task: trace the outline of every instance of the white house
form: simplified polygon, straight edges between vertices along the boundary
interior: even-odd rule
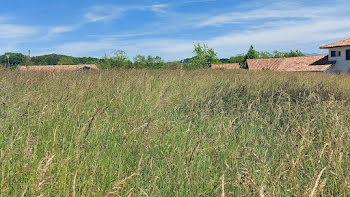
[[[336,62],[325,72],[336,73],[350,73],[350,38],[343,40],[329,44],[321,46],[320,49],[329,49],[328,60],[332,62]]]
[[[314,72],[337,73],[350,73],[350,38],[322,46],[321,45],[320,49],[329,49],[329,55],[308,56],[298,57],[280,58],[262,59],[248,59],[247,62],[249,70],[271,70],[285,72]]]

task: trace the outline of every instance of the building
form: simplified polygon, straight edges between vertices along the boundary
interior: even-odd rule
[[[329,61],[333,61],[336,62],[332,66],[328,71],[328,72],[341,73],[350,73],[350,38],[343,40],[329,44],[321,46],[320,49],[328,49],[329,51]]]
[[[299,57],[282,58],[262,59],[255,59],[247,60],[249,70],[268,70],[283,71],[306,72],[315,72],[338,73],[350,73],[350,38],[322,46],[321,45],[320,49],[328,49],[329,51],[328,55],[309,56]]]
[[[241,66],[237,63],[232,63],[234,64],[214,64],[212,65],[212,69],[239,69],[240,67]]]
[[[96,65],[92,64],[85,65],[85,64],[83,65],[51,65],[33,66],[18,66],[18,69],[21,71],[66,71],[83,70],[98,70],[98,68]]]
[[[318,56],[307,56],[297,57],[281,58],[259,59],[248,59],[247,61],[249,70],[267,70],[297,72],[327,72],[327,70],[336,62],[329,61],[327,55],[320,55]]]

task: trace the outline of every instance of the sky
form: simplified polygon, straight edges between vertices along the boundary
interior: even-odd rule
[[[193,56],[193,44],[198,42],[207,44],[210,48],[214,48],[220,58],[228,57],[247,52],[251,44],[260,51],[282,51],[299,50],[308,54],[324,54],[328,52],[318,49],[320,45],[350,37],[350,0],[296,0],[292,1],[282,0],[179,0],[170,1],[162,0],[155,1],[137,0],[56,0],[0,0],[0,53],[9,52],[19,52],[27,54],[29,49],[32,56],[55,53],[76,56],[82,56],[101,57],[105,54],[112,55],[115,50],[124,50],[130,58],[138,54],[145,55],[160,56],[166,60],[179,60]]]

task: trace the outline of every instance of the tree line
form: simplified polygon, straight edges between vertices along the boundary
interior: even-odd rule
[[[4,66],[10,67],[20,65],[30,66],[33,65],[68,65],[87,64],[96,63],[100,60],[98,58],[86,57],[75,57],[63,55],[51,54],[47,55],[37,56],[30,57],[29,55],[25,55],[21,53],[5,53],[4,55],[0,56],[0,64]]]
[[[145,68],[156,69],[177,69],[182,68],[186,69],[205,68],[209,68],[212,64],[227,63],[239,63],[241,67],[247,69],[247,59],[275,58],[305,56],[302,52],[298,51],[283,52],[275,51],[272,53],[264,51],[260,52],[255,50],[252,45],[246,54],[240,54],[227,58],[219,59],[216,52],[205,44],[198,43],[194,44],[193,57],[178,61],[166,62],[159,56],[149,56],[137,55],[131,59],[128,56],[125,51],[119,50],[115,51],[111,56],[106,55],[102,58],[84,57],[75,57],[64,55],[53,54],[38,56],[25,55],[21,53],[6,53],[0,57],[0,65],[7,67],[14,67],[18,65],[24,65],[28,66],[35,65],[66,65],[89,64],[95,64],[104,69],[122,68],[139,69]]]

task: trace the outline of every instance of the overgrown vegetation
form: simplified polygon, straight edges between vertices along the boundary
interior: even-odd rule
[[[0,196],[228,196],[349,196],[350,168],[350,109],[350,79],[346,76],[337,76],[309,73],[298,73],[250,72],[243,70],[224,71],[216,70],[122,70],[95,72],[25,72],[2,70],[0,76]]]

